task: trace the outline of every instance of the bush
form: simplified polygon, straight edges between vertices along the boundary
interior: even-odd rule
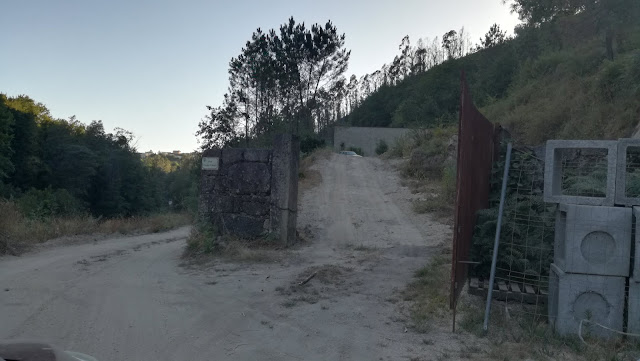
[[[300,151],[305,154],[309,153],[313,151],[318,148],[324,147],[325,145],[325,140],[320,138],[317,136],[305,136],[300,142]]]
[[[358,147],[349,147],[348,150],[351,151],[352,151],[358,154],[359,155],[363,156],[364,155],[362,149]]]
[[[43,219],[51,217],[62,216],[68,217],[81,214],[86,211],[79,200],[72,196],[67,190],[47,188],[43,190],[31,189],[21,196],[18,200],[18,206],[21,212],[29,218],[38,219]]]
[[[377,155],[381,155],[387,152],[388,148],[389,148],[387,144],[384,140],[379,140],[376,147],[375,151]]]

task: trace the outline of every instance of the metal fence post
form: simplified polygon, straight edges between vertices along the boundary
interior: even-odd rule
[[[512,143],[508,143],[503,178],[499,208],[494,245],[489,285],[487,296],[483,327],[483,331],[487,331],[488,327],[489,317],[491,307],[492,293],[494,285],[498,251],[501,231],[503,211],[504,211],[504,205],[508,180],[512,149]]]

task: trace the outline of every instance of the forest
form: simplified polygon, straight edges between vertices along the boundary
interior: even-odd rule
[[[204,148],[212,146],[268,143],[272,132],[291,131],[306,139],[329,132],[332,125],[395,127],[432,127],[455,124],[457,118],[461,70],[465,71],[476,104],[490,120],[506,126],[517,139],[527,144],[538,144],[550,138],[614,138],[631,135],[638,122],[640,67],[640,2],[633,0],[514,0],[505,2],[521,19],[512,36],[495,24],[474,43],[465,28],[451,30],[439,36],[411,41],[407,35],[400,41],[398,55],[371,74],[347,76],[350,51],[345,48],[345,36],[329,21],[325,25],[315,24],[309,28],[291,18],[278,29],[256,30],[238,56],[231,59],[229,66],[229,89],[220,106],[209,108],[210,112],[200,124],[199,136]]]
[[[87,223],[99,219],[142,217],[160,213],[181,212],[194,212],[197,207],[197,185],[199,160],[197,154],[185,155],[177,162],[158,154],[142,159],[133,145],[134,137],[129,131],[117,128],[114,133],[107,133],[99,120],[85,125],[73,117],[67,120],[53,118],[46,106],[24,95],[12,97],[0,93],[0,217],[6,222],[1,222],[0,237],[21,238],[27,235],[18,234],[40,226],[52,228],[55,219],[75,219],[78,224],[74,232],[82,232],[83,225],[90,229]],[[61,235],[65,233],[52,231],[51,235]]]
[[[515,0],[510,5],[523,22],[516,27],[514,36],[509,37],[496,26],[492,27],[476,46],[463,46],[461,52],[447,52],[447,41],[443,41],[444,61],[418,74],[408,70],[395,77],[387,70],[387,78],[370,96],[355,98],[357,106],[344,117],[339,119],[340,123],[360,126],[427,127],[456,124],[459,99],[460,73],[464,69],[475,103],[488,119],[506,127],[519,142],[529,145],[537,145],[549,139],[613,139],[631,136],[640,120],[640,2],[632,0],[551,0],[543,1]],[[404,48],[391,64],[421,64],[420,55],[425,51],[420,46]],[[427,54],[437,54],[435,48],[426,49]],[[385,65],[381,71],[393,68]]]

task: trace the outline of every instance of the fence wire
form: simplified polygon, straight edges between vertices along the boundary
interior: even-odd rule
[[[509,174],[493,294],[494,308],[502,309],[530,326],[544,326],[560,335],[577,335],[582,339],[597,343],[610,338],[633,337],[640,333],[640,281],[640,263],[635,260],[635,220],[632,207],[612,207],[545,203],[543,199],[544,183],[544,161],[530,149],[514,149]],[[553,170],[562,172],[561,185],[562,195],[575,196],[605,197],[607,190],[608,167],[606,150],[570,150],[561,156],[560,166]],[[469,293],[486,296],[498,211],[500,186],[504,163],[503,159],[494,166],[491,185],[490,208],[479,212],[471,250],[472,260],[478,264],[470,271]],[[634,197],[640,194],[640,187],[635,179],[640,179],[640,148],[630,147],[627,156],[626,195]]]

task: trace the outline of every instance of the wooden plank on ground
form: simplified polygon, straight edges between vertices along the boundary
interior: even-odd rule
[[[507,292],[508,290],[507,286],[504,281],[500,281],[499,280],[498,285],[499,290],[503,292]]]
[[[524,285],[525,291],[528,294],[535,294],[534,288],[530,285],[526,284]]]

